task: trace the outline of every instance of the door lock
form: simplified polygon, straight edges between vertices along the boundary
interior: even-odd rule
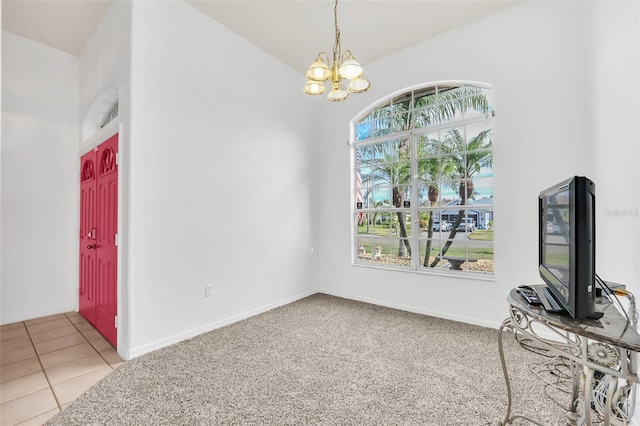
[[[93,243],[95,244],[91,244],[87,246],[87,249],[96,249],[97,245],[98,244]]]

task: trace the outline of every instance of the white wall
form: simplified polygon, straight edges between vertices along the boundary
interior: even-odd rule
[[[76,200],[79,188],[77,171],[78,109],[78,58],[3,31],[2,36],[2,108],[1,227],[2,237],[1,242],[0,281],[1,285],[0,320],[3,324],[55,313],[70,311],[76,309],[77,269],[77,215]]]
[[[311,248],[309,149],[314,129],[309,110],[300,106],[301,85],[290,84],[302,78],[289,68],[183,2],[135,2],[132,9],[131,142],[129,251],[130,355],[134,356],[267,308],[308,294],[313,288],[309,279]],[[214,285],[214,297],[205,298],[205,283]]]
[[[601,2],[596,2],[593,9],[590,41],[593,52],[589,66],[594,100],[592,104],[592,124],[593,138],[596,142],[593,158],[595,167],[593,180],[596,184],[597,202],[597,272],[603,279],[626,284],[636,295],[640,295],[640,199],[640,114],[640,29],[640,6],[639,2],[617,3],[615,8]]]
[[[334,124],[323,127],[325,143],[316,151],[322,182],[316,205],[317,286],[327,292],[488,326],[497,326],[507,315],[505,293],[516,285],[541,282],[537,270],[537,196],[540,191],[572,175],[586,175],[594,179],[603,200],[638,209],[637,185],[627,187],[636,193],[623,201],[606,195],[609,188],[621,193],[620,182],[626,180],[637,183],[638,115],[638,38],[637,3],[545,2],[528,2],[510,8],[365,66],[372,83],[370,93],[354,96],[344,104],[325,106],[326,121]],[[349,152],[344,142],[348,137],[348,121],[376,100],[396,90],[426,82],[451,79],[480,81],[493,84],[495,115],[494,124],[495,195],[495,282],[377,270],[351,266],[350,261],[350,239]],[[606,237],[599,233],[598,266],[608,278],[637,284],[638,247],[632,233],[626,233],[623,252],[615,249],[618,239],[613,233]],[[637,118],[631,123],[626,121],[619,131],[629,135],[614,142],[615,150],[603,156],[611,141],[603,136],[619,125],[621,119]],[[622,169],[614,152],[622,150],[631,154]],[[605,207],[599,204],[598,219],[607,224],[602,211]],[[602,113],[612,101],[616,112]],[[615,64],[629,64],[621,74]],[[608,34],[605,38],[594,40],[601,33]],[[610,87],[616,88],[603,97]]]

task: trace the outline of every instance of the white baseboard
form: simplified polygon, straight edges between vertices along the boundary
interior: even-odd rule
[[[318,292],[343,298],[377,305],[414,313],[426,315],[479,326],[496,329],[500,328],[500,323],[496,323],[489,321],[478,321],[477,319],[465,316],[455,315],[445,312],[415,307],[407,305],[394,303],[390,302],[346,293],[323,289],[319,289]],[[507,316],[508,312],[505,312],[505,319]]]
[[[284,299],[227,317],[191,330],[173,335],[135,348],[118,351],[119,355],[127,361],[145,354],[202,334],[234,323],[296,301],[317,293],[317,290],[312,290]]]

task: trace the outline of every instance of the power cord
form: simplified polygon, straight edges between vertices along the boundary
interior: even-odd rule
[[[554,403],[565,410],[568,404],[563,399],[572,393],[572,383],[571,367],[568,360],[560,355],[554,354],[547,348],[536,345],[532,338],[524,338],[516,333],[516,340],[523,349],[548,359],[537,363],[529,363],[528,368],[536,377],[544,383],[544,394]],[[552,395],[559,392],[562,395]]]
[[[632,293],[626,290],[622,289],[618,289],[612,290],[604,280],[600,278],[598,274],[595,274],[596,281],[600,286],[607,294],[613,302],[613,303],[617,305],[625,316],[627,321],[627,326],[630,325],[635,328],[637,325],[637,314],[635,306],[635,299]],[[620,295],[628,297],[630,301],[630,310],[633,318],[631,318],[618,297]]]

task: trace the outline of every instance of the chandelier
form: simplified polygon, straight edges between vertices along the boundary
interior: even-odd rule
[[[347,98],[350,93],[361,93],[366,91],[370,88],[370,83],[367,79],[363,77],[363,69],[355,59],[351,51],[347,50],[343,53],[341,52],[340,39],[340,32],[338,27],[337,8],[338,0],[335,0],[334,11],[335,37],[335,43],[333,49],[333,65],[329,67],[329,57],[327,53],[323,52],[319,53],[316,60],[309,68],[306,73],[308,80],[304,87],[304,92],[310,95],[319,95],[325,93],[325,87],[324,82],[331,79],[331,89],[327,96],[330,101],[341,101]],[[349,80],[345,89],[342,84],[342,79]]]

